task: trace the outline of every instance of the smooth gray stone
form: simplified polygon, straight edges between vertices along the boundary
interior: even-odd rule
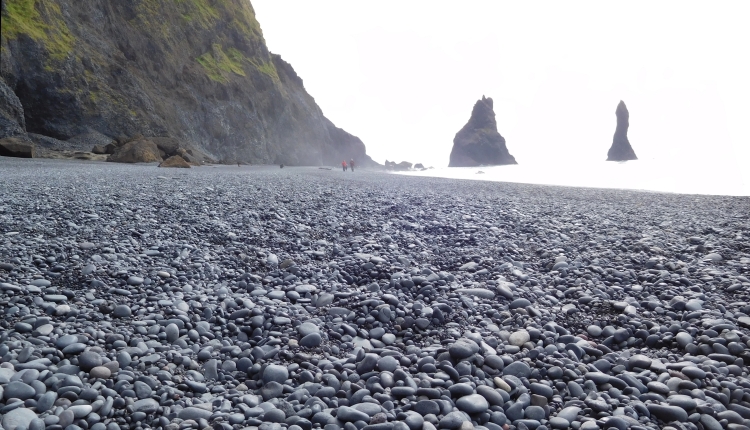
[[[71,411],[76,419],[84,418],[91,413],[93,409],[91,405],[73,405],[68,408],[68,411]]]
[[[542,407],[538,406],[528,406],[524,411],[526,418],[538,421],[540,421],[546,417],[545,411]]]
[[[139,399],[143,399],[148,398],[152,395],[153,391],[151,387],[147,384],[141,381],[136,381],[133,385],[133,390],[135,391],[136,395]]]
[[[12,410],[4,414],[2,418],[2,427],[6,430],[14,430],[17,428],[21,428],[28,429],[32,421],[38,417],[32,410],[21,407]]]
[[[640,354],[633,355],[628,361],[628,368],[631,369],[636,368],[645,369],[649,369],[653,361],[649,357]]]
[[[503,373],[505,375],[510,375],[515,376],[519,378],[526,377],[530,376],[531,370],[528,365],[524,362],[521,361],[517,361],[510,364],[504,368]]]
[[[316,332],[309,334],[305,336],[299,341],[299,345],[303,347],[314,348],[320,346],[322,342],[322,338],[320,334]]]
[[[576,421],[578,415],[581,411],[581,408],[574,406],[570,406],[561,410],[556,416],[564,419],[570,422]]]
[[[413,408],[414,411],[422,415],[422,416],[430,414],[437,415],[440,413],[440,406],[435,401],[431,400],[419,400]]]
[[[723,426],[715,418],[710,415],[706,414],[701,414],[700,422],[703,426],[705,430],[722,430]]]
[[[43,420],[38,418],[34,418],[29,425],[28,429],[31,430],[43,430],[47,427],[46,426]]]
[[[465,415],[460,412],[455,411],[447,414],[439,420],[438,428],[443,429],[457,429],[461,427],[463,423],[469,421]]]
[[[690,345],[693,341],[693,340],[692,336],[688,333],[684,332],[680,332],[674,338],[680,347],[685,348],[689,343]]]
[[[146,399],[139,400],[134,403],[134,410],[138,412],[138,411],[143,412],[147,414],[152,414],[156,412],[159,407],[159,403],[152,399],[148,398]]]
[[[216,359],[210,359],[205,363],[204,368],[204,375],[207,380],[218,380],[218,363]]]
[[[651,415],[656,417],[665,422],[670,422],[674,421],[683,422],[687,421],[688,416],[687,412],[683,409],[679,407],[660,404],[648,404],[647,408]]]
[[[84,371],[88,372],[95,367],[102,365],[102,357],[98,353],[90,351],[85,351],[79,355],[78,359],[79,363],[79,367]]]
[[[399,366],[399,362],[395,357],[391,356],[385,356],[387,357],[380,358],[377,364],[377,370],[383,371],[394,372]]]
[[[495,297],[495,293],[490,290],[478,288],[460,288],[456,290],[457,293],[465,295],[472,296],[484,299],[491,299]]]
[[[185,420],[196,420],[202,419],[206,420],[212,415],[212,411],[209,411],[201,408],[195,407],[188,407],[181,410],[178,414],[178,418]]]
[[[57,393],[53,391],[48,391],[42,395],[39,399],[37,403],[37,412],[45,412],[51,409],[58,397]]]
[[[349,422],[353,422],[360,421],[369,422],[370,420],[370,415],[347,406],[340,406],[337,411],[337,418],[342,421]]]
[[[131,317],[132,313],[130,307],[126,305],[120,304],[122,305],[117,305],[114,310],[112,315],[116,318],[127,318]]]
[[[312,333],[319,333],[320,331],[319,327],[317,325],[310,322],[307,322],[300,324],[297,328],[298,333],[303,337],[308,335]]]
[[[478,394],[473,394],[459,398],[456,402],[456,406],[462,411],[466,412],[470,414],[475,414],[486,411],[489,407],[488,401],[482,396]]]
[[[177,325],[173,323],[169,323],[165,328],[165,331],[168,343],[172,343],[172,344],[176,342],[179,337],[179,329]]]
[[[4,395],[5,399],[15,398],[23,400],[30,399],[34,397],[36,393],[33,387],[23,382],[19,381],[13,381],[6,385],[4,389]]]
[[[59,420],[58,424],[64,428],[67,427],[73,423],[75,419],[75,415],[73,411],[69,409],[63,411],[57,416],[59,416]]]
[[[262,380],[266,384],[273,381],[282,384],[287,380],[289,376],[288,369],[284,366],[272,364],[266,367],[263,373]]]
[[[479,347],[476,342],[470,339],[466,338],[461,338],[452,344],[448,346],[448,351],[451,357],[455,359],[459,360],[467,358],[471,356],[479,351]]]
[[[564,429],[568,429],[570,426],[570,422],[567,420],[558,416],[554,417],[551,417],[548,422],[553,429],[561,430]]]
[[[55,342],[55,346],[61,350],[70,345],[78,342],[78,336],[74,335],[66,335],[59,337]]]
[[[425,419],[419,414],[415,412],[409,411],[406,413],[406,417],[403,422],[408,426],[410,430],[421,430]]]
[[[371,417],[381,412],[381,406],[373,403],[360,403],[350,406],[358,411],[365,413]]]
[[[525,308],[529,306],[531,306],[531,302],[528,300],[524,298],[520,298],[513,300],[509,306],[510,309]]]

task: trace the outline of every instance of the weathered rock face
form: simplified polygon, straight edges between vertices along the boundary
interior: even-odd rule
[[[629,124],[629,113],[626,106],[623,101],[620,101],[616,110],[617,124],[612,145],[609,150],[607,161],[618,161],[637,160],[637,157],[629,142],[627,135]]]
[[[2,4],[2,28],[0,70],[0,138],[28,132],[78,144],[76,137],[98,133],[108,138],[143,136],[170,136],[184,142],[186,148],[198,148],[215,160],[296,165],[336,164],[342,159],[355,159],[361,167],[373,163],[359,139],[333,125],[323,114],[290,65],[268,50],[249,0],[200,0],[178,1],[134,0],[111,1],[89,0],[1,0]],[[95,145],[108,145],[87,138],[88,146],[79,148],[89,150]]]
[[[482,165],[498,165],[517,164],[516,160],[508,151],[505,140],[497,130],[497,125],[493,108],[493,99],[482,97],[474,106],[470,120],[455,136],[450,157],[449,167],[470,167]]]

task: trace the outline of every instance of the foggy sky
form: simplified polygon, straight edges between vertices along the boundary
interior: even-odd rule
[[[604,160],[616,126],[615,108],[622,99],[630,110],[630,141],[639,159],[679,159],[691,164],[714,160],[734,169],[750,169],[750,141],[747,130],[750,66],[748,56],[749,26],[744,22],[750,10],[748,2],[515,2],[353,1],[253,0],[269,49],[291,63],[329,120],[365,141],[368,152],[377,162],[409,160],[439,167],[447,165],[454,135],[468,121],[473,104],[484,95],[494,99],[499,131],[506,139],[509,150],[520,163],[555,163],[573,160]]]

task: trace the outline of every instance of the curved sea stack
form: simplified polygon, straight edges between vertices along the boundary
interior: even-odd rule
[[[176,1],[130,0],[114,1],[80,0],[3,0],[0,69],[0,138],[18,136],[31,140],[43,138],[53,150],[67,149],[88,150],[117,138],[166,137],[177,139],[184,148],[193,148],[217,160],[258,164],[310,165],[337,164],[342,159],[355,159],[360,166],[374,165],[360,139],[338,128],[327,119],[290,64],[269,51],[250,0],[202,0]],[[99,142],[81,138],[90,135],[100,136]]]
[[[483,96],[474,106],[471,117],[468,122],[455,136],[450,157],[449,167],[473,167],[483,165],[500,165],[517,164],[516,160],[508,151],[505,140],[497,130],[497,125],[493,108],[493,99]]]
[[[623,101],[620,101],[616,109],[617,125],[612,144],[608,152],[608,156],[607,161],[620,161],[637,160],[637,157],[632,148],[627,137],[627,133],[629,125],[629,113],[627,108]]]

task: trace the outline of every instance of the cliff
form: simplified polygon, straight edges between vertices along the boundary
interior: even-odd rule
[[[620,161],[637,160],[636,154],[631,146],[627,136],[627,132],[629,127],[629,113],[627,108],[623,101],[620,101],[616,110],[617,124],[615,133],[613,138],[613,142],[608,152],[608,156],[607,161]]]
[[[471,116],[468,122],[456,135],[453,141],[453,146],[450,156],[449,167],[471,167],[483,165],[498,165],[517,164],[516,160],[508,151],[505,140],[497,130],[497,125],[493,108],[493,99],[484,97],[477,101],[473,108]]]
[[[54,138],[52,145],[78,146],[104,143],[114,138],[122,140],[139,135],[173,137],[205,152],[217,160],[294,165],[336,164],[342,159],[356,159],[362,167],[373,163],[360,140],[331,123],[304,88],[302,80],[288,63],[269,51],[249,0],[2,0],[2,20],[0,75],[0,138],[27,133]]]

